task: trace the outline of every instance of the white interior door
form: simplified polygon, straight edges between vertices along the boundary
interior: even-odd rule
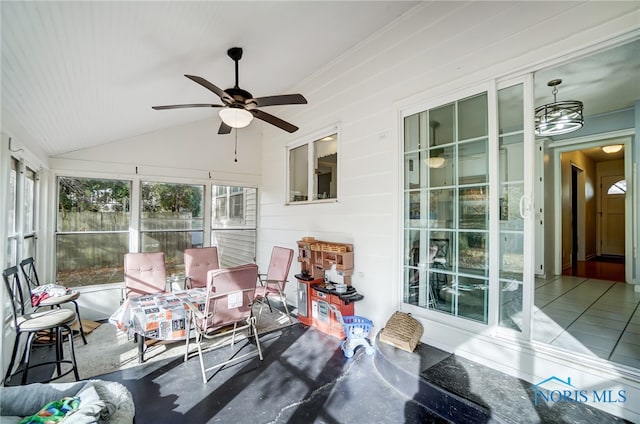
[[[626,186],[615,184],[624,180],[624,175],[608,175],[601,177],[600,185],[601,207],[601,232],[600,236],[601,242],[601,255],[611,255],[624,256],[625,252],[625,208]]]

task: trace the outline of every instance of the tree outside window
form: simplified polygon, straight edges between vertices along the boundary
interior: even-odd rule
[[[56,281],[66,286],[85,286],[123,281],[123,255],[129,251],[128,243],[130,220],[130,201],[131,181],[68,177],[58,177],[58,210],[56,224]]]
[[[204,240],[204,186],[198,185],[152,182],[142,181],[141,186],[141,195],[140,244],[142,252],[156,252],[161,251],[165,253],[165,264],[168,275],[181,275],[184,271],[184,257],[183,253],[186,248],[202,247]]]

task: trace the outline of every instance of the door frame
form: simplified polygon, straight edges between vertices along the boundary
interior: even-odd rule
[[[585,255],[585,194],[584,190],[585,186],[585,170],[571,161],[570,167],[571,171],[571,244],[571,266],[574,267],[579,260],[586,260]]]
[[[604,146],[611,143],[611,139],[618,139],[615,144],[623,144],[625,149],[624,162],[624,175],[628,185],[627,194],[625,201],[625,234],[633,234],[633,217],[635,212],[633,208],[633,177],[632,166],[634,129],[622,130],[574,138],[549,143],[548,147],[553,155],[553,176],[554,180],[553,193],[555,206],[562,205],[562,186],[560,154],[566,152]],[[557,210],[554,214],[554,264],[553,269],[555,275],[562,275],[562,215]],[[628,284],[633,282],[633,238],[628,236],[625,240],[625,280]]]

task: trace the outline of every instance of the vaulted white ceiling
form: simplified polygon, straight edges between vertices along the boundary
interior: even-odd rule
[[[223,89],[234,86],[234,63],[226,54],[228,48],[238,46],[244,48],[244,56],[240,62],[239,85],[257,97],[298,92],[309,78],[419,3],[418,1],[212,1],[204,2],[178,1],[144,2],[122,1],[96,1],[0,2],[1,56],[0,128],[36,146],[49,157],[208,118],[217,119],[217,110],[208,108],[155,111],[150,106],[189,103],[220,103],[214,94],[186,78],[184,74],[201,76]],[[575,99],[585,102],[585,115],[591,115],[632,106],[640,97],[640,40],[625,46],[541,70],[535,74],[536,105],[550,102],[553,98],[547,80],[562,78],[557,100]],[[301,105],[270,107],[268,111],[287,121]],[[322,99],[321,92],[303,92],[309,103]],[[250,125],[268,125],[258,121]]]
[[[240,62],[239,85],[257,97],[295,92],[304,80],[413,7],[417,2],[394,1],[278,2],[273,1],[145,2],[119,1],[97,2],[2,2],[0,3],[2,44],[1,103],[2,128],[30,140],[51,156],[216,116],[215,109],[189,109],[154,111],[150,106],[187,103],[220,103],[214,94],[182,76],[188,74],[200,76],[224,89],[234,86],[234,63],[226,54],[228,48],[238,46],[244,48],[244,56]],[[304,106],[277,106],[268,111],[286,120],[289,109]],[[303,93],[312,103],[317,93]]]

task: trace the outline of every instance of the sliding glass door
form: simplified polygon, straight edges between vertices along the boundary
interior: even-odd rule
[[[532,171],[526,163],[525,82],[521,81],[508,85],[495,87],[431,108],[404,116],[404,220],[403,301],[407,304],[464,319],[522,332],[524,325],[523,306],[526,282],[531,260],[526,255],[527,232],[525,223],[529,220],[530,199],[529,190]]]

